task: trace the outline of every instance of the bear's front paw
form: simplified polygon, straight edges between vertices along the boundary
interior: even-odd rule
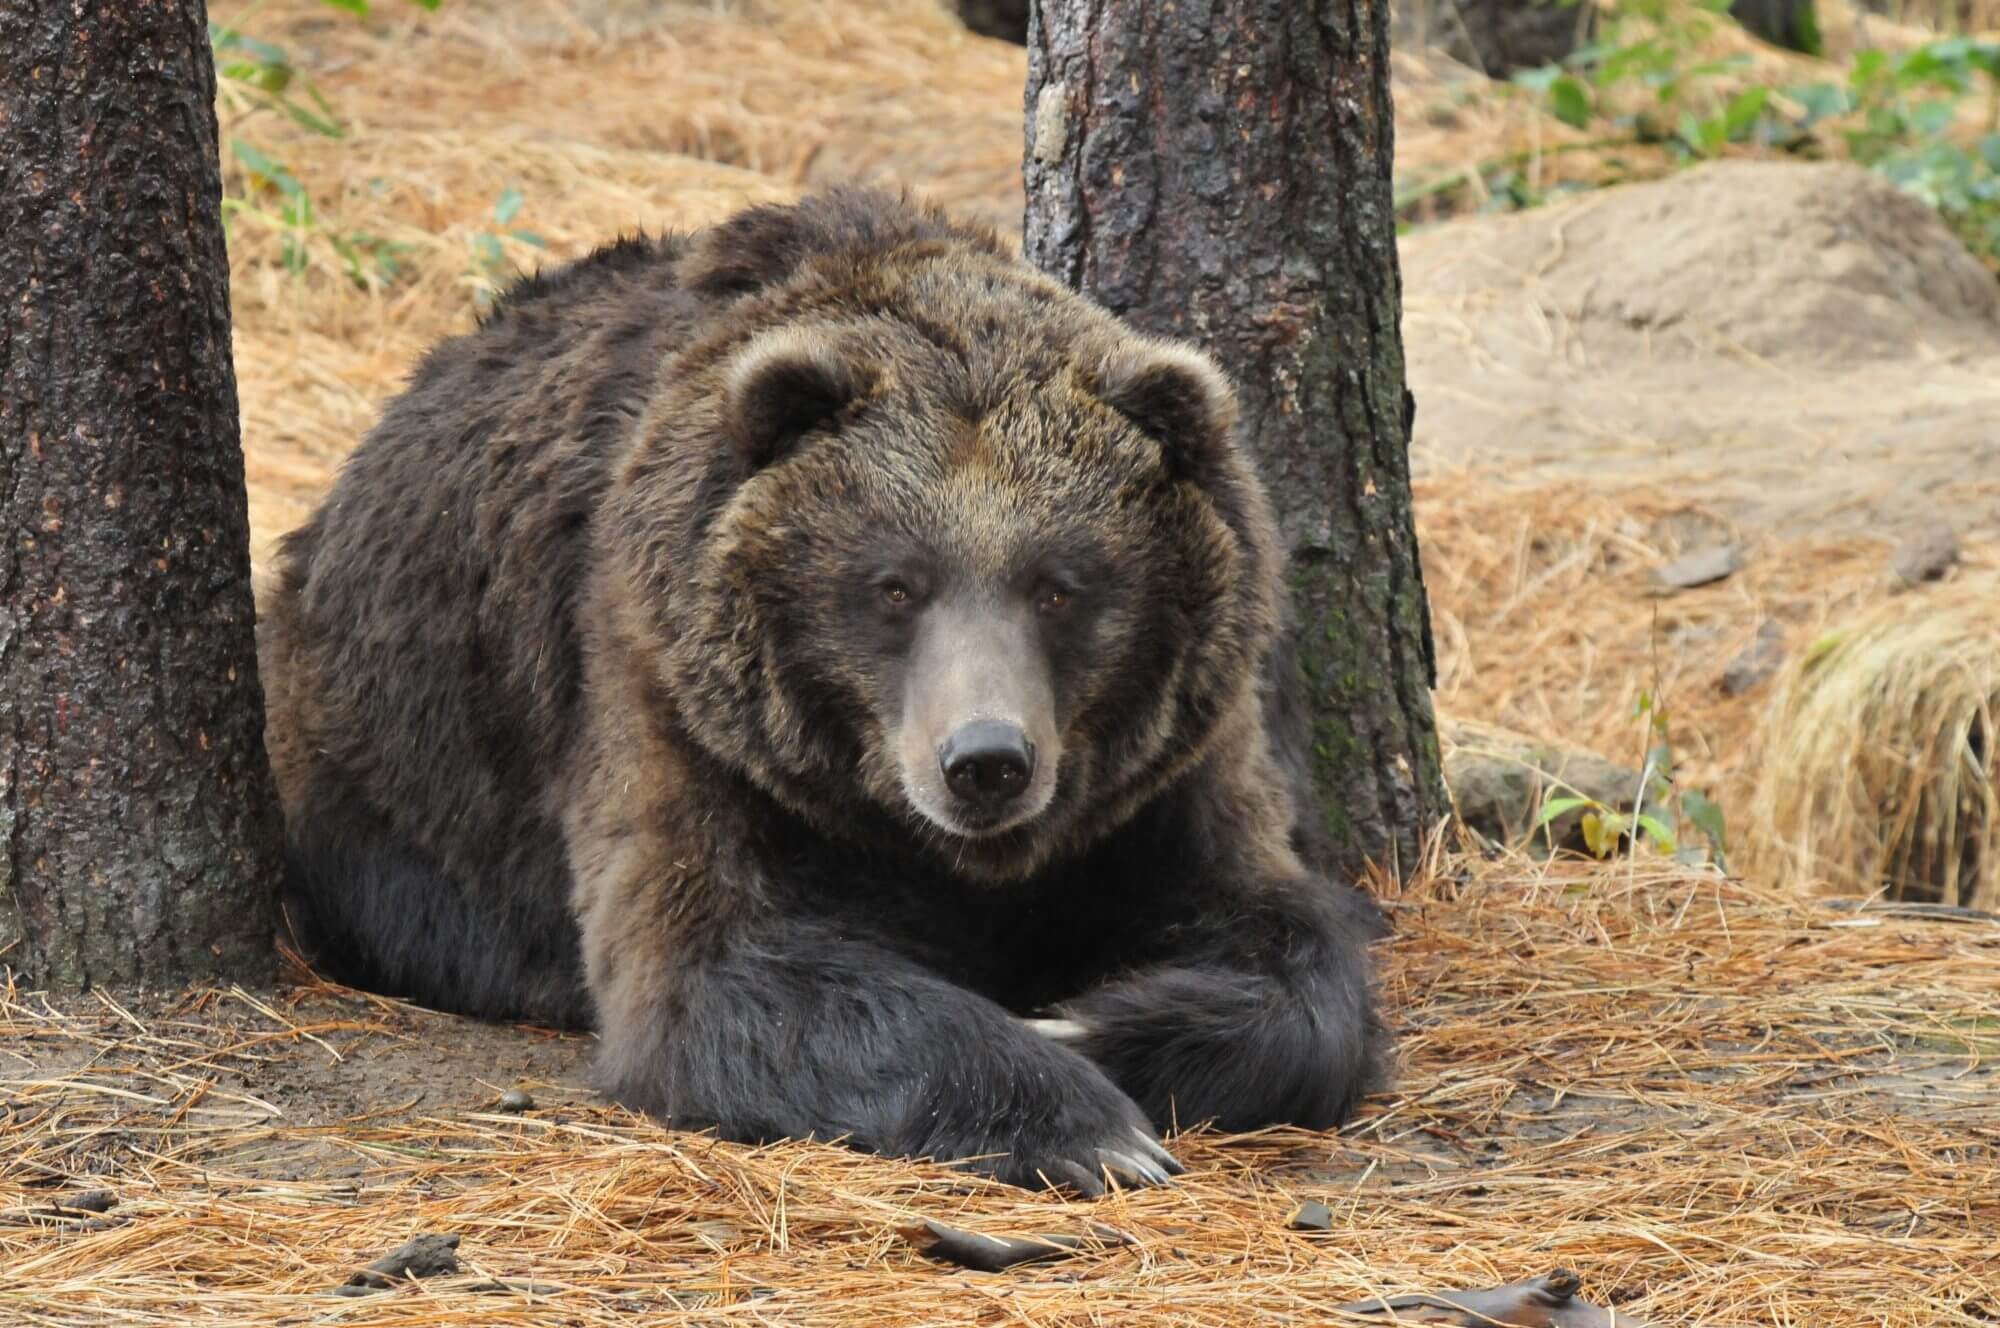
[[[1040,1035],[1024,1041],[1007,1040],[1006,1073],[998,1076],[1005,1106],[990,1102],[970,1114],[945,1113],[959,1124],[944,1143],[934,1134],[928,1151],[935,1157],[956,1157],[967,1167],[1029,1190],[1068,1186],[1089,1198],[1103,1195],[1108,1181],[1129,1188],[1166,1184],[1185,1169],[1161,1144],[1141,1108],[1096,1066],[1060,1046],[1064,1029],[1037,1027],[1042,1021],[1022,1020],[1016,1025]]]
[[[1054,1187],[1066,1184],[1088,1199],[1103,1195],[1106,1178],[1128,1190],[1167,1184],[1187,1169],[1151,1134],[1134,1126],[1107,1144],[1082,1144],[1061,1151],[1070,1154],[1033,1167],[1034,1179]],[[1073,1154],[1082,1154],[1089,1162],[1078,1162]],[[1015,1184],[1028,1184],[1025,1179]]]

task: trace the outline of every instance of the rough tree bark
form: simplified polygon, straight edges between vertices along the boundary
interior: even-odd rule
[[[1411,866],[1423,835],[1446,811],[1431,699],[1435,656],[1413,522],[1408,450],[1411,403],[1405,388],[1394,214],[1387,0],[1184,0],[1172,5],[1100,0],[1040,0],[1028,34],[1025,251],[1035,263],[1144,329],[1202,343],[1230,369],[1242,395],[1245,435],[1273,492],[1290,558],[1302,663],[1312,702],[1316,768],[1327,827],[1342,865]]]
[[[279,860],[279,813],[262,739],[262,701],[254,649],[246,500],[232,363],[212,65],[202,0],[0,0],[0,540],[0,961],[49,986],[170,982],[201,973],[261,977],[272,964],[272,896]]]

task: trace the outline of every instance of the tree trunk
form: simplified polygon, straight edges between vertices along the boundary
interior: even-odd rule
[[[1025,40],[1028,22],[1029,0],[958,0],[957,7],[961,19],[970,30],[981,35],[1001,39],[1020,46]]]
[[[203,973],[253,978],[270,973],[280,820],[262,737],[262,702],[254,649],[246,496],[231,353],[212,64],[202,0],[0,0],[0,539],[0,959],[37,984],[167,983]]]
[[[1032,261],[1145,330],[1188,338],[1218,355],[1242,395],[1244,434],[1272,491],[1287,548],[1323,814],[1339,865],[1355,870],[1365,859],[1400,870],[1413,864],[1423,835],[1446,811],[1430,692],[1434,650],[1413,522],[1394,212],[1386,0],[1188,0],[1170,6],[1103,0],[1040,0],[1029,34],[1025,247]]]
[[[1517,71],[1561,62],[1581,45],[1595,17],[1596,6],[1588,0],[1443,0],[1430,5],[1410,4],[1409,10],[1425,10],[1421,42],[1437,45],[1452,57],[1495,78],[1506,78]]]
[[[1731,16],[1745,29],[1762,40],[1787,49],[1817,56],[1823,54],[1823,45],[1814,0],[1735,0],[1728,9]]]

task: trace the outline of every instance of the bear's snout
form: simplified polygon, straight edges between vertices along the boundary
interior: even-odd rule
[[[1060,752],[1050,660],[1034,628],[1032,616],[984,601],[938,604],[925,614],[908,661],[897,750],[904,793],[921,816],[952,835],[981,838],[1020,825],[1043,813],[1053,799]]]
[[[939,748],[939,764],[949,792],[984,816],[990,816],[1025,792],[1034,771],[1034,746],[1020,726],[1003,721],[977,720],[958,728]]]

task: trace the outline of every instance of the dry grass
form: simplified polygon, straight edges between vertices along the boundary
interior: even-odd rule
[[[312,0],[268,0],[240,18],[219,6],[215,18],[289,50],[346,123],[343,139],[321,138],[240,97],[222,103],[228,188],[254,205],[231,222],[232,305],[256,559],[265,559],[276,537],[305,518],[330,475],[428,344],[471,327],[478,296],[508,270],[574,257],[622,231],[688,229],[826,178],[898,180],[967,213],[1017,227],[1020,214],[1020,101],[1026,63],[1018,49],[972,37],[930,0],[789,0],[729,5],[658,0],[585,0],[523,5],[497,0],[453,0],[433,16],[411,6],[381,4],[364,24]],[[286,167],[312,198],[317,224],[303,230],[281,224],[279,196],[254,182],[228,144],[240,140]],[[366,261],[356,282],[340,249],[393,256],[398,272],[385,284]],[[520,211],[505,227],[494,220],[495,204],[509,188],[520,192]],[[475,247],[489,235],[503,248],[502,272],[482,265]],[[538,236],[541,249],[511,236],[518,229]]]
[[[1724,582],[1669,598],[1649,598],[1650,571],[1693,545],[1734,534],[1694,500],[1649,490],[1604,491],[1586,484],[1507,486],[1476,473],[1454,473],[1418,483],[1417,512],[1441,658],[1436,702],[1448,713],[1487,720],[1524,733],[1556,737],[1637,765],[1647,739],[1633,708],[1642,692],[1664,697],[1687,777],[1697,782],[1726,782],[1743,770],[1743,754],[1729,744],[1750,732],[1757,700],[1721,696],[1719,675],[1767,616],[1784,623],[1789,640],[1863,595],[1888,545],[1859,540],[1750,557],[1743,572]]]
[[[1627,863],[1596,873],[1502,861],[1420,881],[1390,899],[1400,935],[1386,950],[1387,1001],[1403,1031],[1401,1084],[1341,1135],[1188,1136],[1177,1145],[1192,1170],[1178,1187],[1078,1205],[824,1147],[738,1148],[665,1131],[607,1108],[543,1110],[523,1119],[467,1108],[306,1128],[240,1082],[283,1058],[329,1058],[361,1036],[395,1036],[396,1009],[311,987],[268,1001],[262,1035],[206,1033],[194,1001],[150,1019],[109,1003],[87,1017],[57,1017],[22,992],[0,1004],[7,1113],[0,1125],[0,1320],[21,1325],[350,1322],[446,1325],[778,1322],[835,1325],[1329,1322],[1324,1307],[1373,1293],[1493,1284],[1567,1265],[1583,1273],[1586,1296],[1659,1324],[1972,1328],[2000,1312],[2000,927],[1847,914],[1703,874]],[[932,1265],[896,1234],[918,1216],[994,1233],[1080,1233],[1094,1220],[1128,1232],[1134,1243],[993,1276]],[[422,1230],[458,1233],[464,1273],[355,1300],[326,1296],[355,1268]],[[118,1194],[108,1225],[51,1211],[54,1196],[104,1186]],[[1284,1217],[1304,1197],[1326,1201],[1335,1217],[1326,1234],[1286,1232]],[[346,1165],[290,1170],[267,1159],[306,1147]]]
[[[1989,909],[2000,908],[2000,632],[1995,631],[2000,588],[1990,582],[1962,582],[1918,598],[1904,597],[1870,608],[1816,641],[1785,674],[1763,721],[1756,761],[1761,770],[1750,826],[1759,871],[1780,884],[1825,883],[1838,890],[1868,894],[1887,886],[1893,894]]]

